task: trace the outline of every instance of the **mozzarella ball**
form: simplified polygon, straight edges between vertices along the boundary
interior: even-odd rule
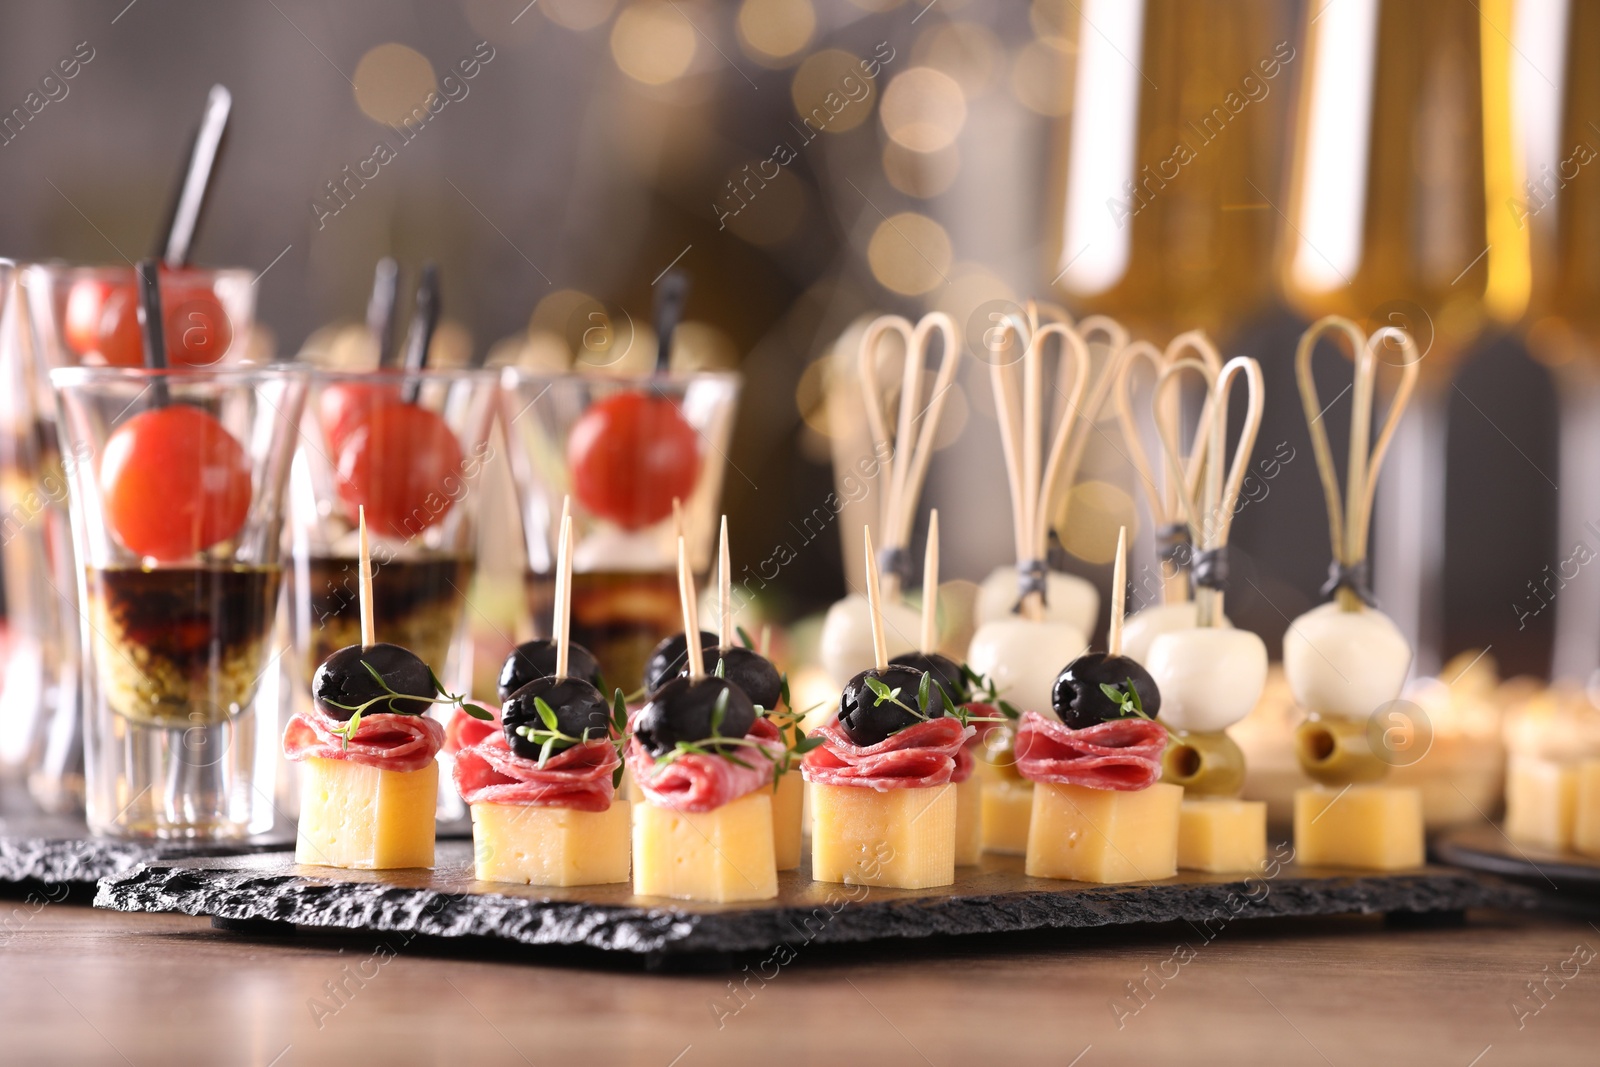
[[[1268,654],[1264,643],[1257,634],[1246,630],[1217,628],[1196,628],[1165,633],[1154,640],[1145,665],[1162,693],[1161,720],[1174,730],[1205,732],[1220,731],[1246,717],[1259,701],[1268,673]]]
[[[1155,639],[1164,634],[1181,630],[1195,629],[1198,625],[1198,612],[1194,601],[1160,604],[1144,608],[1124,619],[1123,654],[1147,666],[1150,649]],[[1222,628],[1230,628],[1232,624],[1225,616],[1221,621]]]
[[[1093,584],[1078,576],[1052,571],[1048,574],[1044,619],[1068,623],[1084,634],[1094,630],[1099,608],[1099,592]],[[1002,566],[994,571],[981,583],[976,606],[977,622],[980,626],[988,622],[1017,617],[1012,611],[1018,600],[1018,575],[1014,566]]]
[[[1350,720],[1365,720],[1378,708],[1399,697],[1412,660],[1412,649],[1394,622],[1381,612],[1367,607],[1353,613],[1342,610],[1336,602],[1328,602],[1306,613],[1291,623],[1283,642],[1283,670],[1296,702],[1307,711]]]
[[[981,625],[973,638],[967,656],[969,666],[978,673],[989,677],[1001,697],[1022,710],[1033,710],[1047,715],[1051,714],[1053,686],[1062,668],[1086,650],[1087,640],[1082,630],[1068,623],[1054,620],[1029,620],[1014,615]]]
[[[820,639],[820,662],[835,688],[841,688],[858,673],[876,665],[869,603],[864,595],[851,595],[831,606],[825,618]],[[921,621],[919,612],[899,600],[882,604],[886,650],[889,657],[915,650],[920,634]]]

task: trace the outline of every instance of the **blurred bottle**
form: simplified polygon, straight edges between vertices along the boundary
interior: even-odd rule
[[[1550,367],[1558,385],[1561,425],[1557,551],[1565,566],[1573,565],[1567,556],[1581,543],[1600,556],[1600,536],[1590,527],[1600,516],[1600,482],[1593,465],[1600,452],[1600,125],[1600,68],[1593,62],[1600,45],[1600,5],[1562,0],[1522,0],[1517,10],[1513,88],[1527,171],[1524,183],[1500,208],[1532,237],[1532,290],[1525,330],[1531,352]],[[1560,595],[1554,598],[1556,629],[1552,676],[1583,681],[1600,667],[1600,576],[1585,569],[1557,575]]]
[[[1072,307],[1112,315],[1159,345],[1185,329],[1201,328],[1224,338],[1273,300],[1271,264],[1278,219],[1274,205],[1281,182],[1283,140],[1293,87],[1305,58],[1292,30],[1292,11],[1278,0],[1087,0],[1067,25],[1076,27],[1077,69],[1072,115],[1061,124],[1067,151],[1060,161],[1053,195],[1056,284]]]
[[[1400,430],[1381,487],[1375,526],[1375,575],[1379,598],[1417,649],[1416,673],[1429,675],[1439,668],[1444,509],[1445,392],[1455,365],[1489,325],[1518,320],[1526,305],[1529,284],[1528,237],[1503,205],[1520,189],[1520,171],[1509,111],[1511,0],[1308,0],[1305,11],[1303,90],[1278,268],[1289,304],[1310,318],[1336,312],[1361,322],[1369,332],[1385,325],[1408,328],[1423,354],[1422,385]]]

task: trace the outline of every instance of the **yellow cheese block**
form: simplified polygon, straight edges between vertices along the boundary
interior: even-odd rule
[[[985,787],[982,778],[975,773],[955,786],[957,811],[956,816],[955,861],[957,866],[972,865],[978,863],[982,847],[982,797]]]
[[[802,816],[804,784],[801,772],[796,768],[783,774],[778,780],[772,796],[773,836],[777,870],[791,870],[799,867],[802,854]]]
[[[1184,799],[1180,814],[1178,845],[1178,868],[1218,873],[1253,872],[1261,870],[1267,855],[1265,802],[1216,797]]]
[[[1178,829],[1184,791],[1177,785],[1159,782],[1143,790],[1126,791],[1094,789],[1070,784],[1035,783],[1025,865],[1027,875],[1108,884],[1171,878],[1176,874]]]
[[[632,834],[634,891],[639,894],[711,902],[726,902],[769,899],[777,895],[771,793],[760,790],[706,813],[678,812],[646,801],[634,805]]]
[[[1376,785],[1355,785],[1341,788],[1315,786],[1296,790],[1294,809],[1294,844],[1296,861],[1302,865],[1345,867],[1379,870],[1402,870],[1421,866],[1426,859],[1421,794],[1418,789]]]
[[[957,807],[957,787],[953,785],[890,789],[882,792],[866,787],[824,785],[812,782],[812,874],[813,880],[919,890],[954,883]]]
[[[1033,801],[1034,786],[1031,780],[997,777],[985,780],[981,795],[981,837],[983,850],[1004,854],[1021,855],[1026,854]]]
[[[1590,759],[1581,763],[1577,770],[1576,804],[1572,847],[1577,851],[1586,855],[1600,857],[1600,759]]]
[[[1557,850],[1573,848],[1578,802],[1578,765],[1529,756],[1512,756],[1507,768],[1505,833],[1514,841]]]
[[[438,763],[408,773],[385,770],[345,760],[309,758],[301,763],[302,792],[296,851],[297,863],[356,869],[383,869],[433,866]]]
[[[555,806],[480,803],[471,806],[475,852],[475,869],[478,880],[549,886],[574,886],[626,882],[630,872],[630,805],[617,799],[605,812],[590,812]]]

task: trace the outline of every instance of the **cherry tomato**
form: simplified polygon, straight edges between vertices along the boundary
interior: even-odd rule
[[[143,340],[138,318],[138,298],[133,282],[113,283],[96,278],[81,278],[70,289],[65,312],[64,331],[68,345],[79,355],[98,354],[108,365],[131,367],[143,365]],[[232,326],[209,282],[195,271],[161,269],[160,280],[168,363],[201,368],[217,364],[233,342]]]
[[[688,499],[699,476],[700,458],[696,431],[686,422],[675,401],[638,392],[623,392],[595,403],[574,425],[567,441],[567,460],[576,497],[590,512],[631,530],[653,525],[671,514],[673,498]]]
[[[317,415],[331,454],[336,457],[348,435],[359,427],[376,405],[386,401],[399,401],[399,392],[396,385],[356,382],[337,382],[324,387],[317,398]]]
[[[390,399],[373,405],[359,424],[347,433],[336,453],[338,492],[353,519],[363,505],[370,528],[391,537],[404,538],[416,535],[444,518],[463,489],[461,446],[446,422],[434,412],[410,403]]]
[[[244,523],[252,498],[250,461],[240,443],[210,414],[187,404],[175,404],[144,411],[119,426],[106,441],[99,473],[109,522],[118,539],[132,552],[166,562],[183,560],[238,533]]]

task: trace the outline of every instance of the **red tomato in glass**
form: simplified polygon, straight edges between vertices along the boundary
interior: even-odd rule
[[[317,399],[317,415],[331,454],[336,456],[349,434],[359,427],[373,408],[380,403],[400,400],[397,385],[353,382],[337,382],[324,387]]]
[[[591,406],[571,429],[566,450],[574,494],[587,510],[632,531],[659,522],[671,514],[673,498],[688,499],[699,477],[700,457],[696,431],[686,422],[675,401],[638,392],[621,392]]]
[[[64,320],[64,331],[68,345],[79,355],[98,354],[108,365],[128,367],[143,366],[143,336],[138,320],[138,297],[133,283],[115,284],[95,278],[81,278],[69,291]],[[233,342],[232,325],[208,281],[193,271],[161,269],[160,280],[168,362],[176,366],[205,367],[217,364]]]
[[[352,518],[364,506],[368,524],[383,535],[399,538],[414,536],[443,519],[465,488],[460,445],[448,424],[436,413],[413,404],[391,399],[372,406],[360,423],[347,433],[335,456],[338,491]]]
[[[212,415],[190,405],[174,404],[136,414],[112,432],[105,445],[99,473],[108,521],[119,541],[133,553],[165,562],[181,561],[237,534],[244,524],[252,498],[251,464],[242,446]]]

